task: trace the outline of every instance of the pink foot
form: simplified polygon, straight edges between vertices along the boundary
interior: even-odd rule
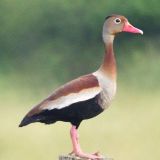
[[[103,157],[99,155],[99,152],[93,153],[95,154],[90,154],[82,152],[82,151],[79,144],[78,139],[78,135],[77,130],[75,126],[72,126],[71,131],[70,131],[73,147],[73,151],[69,154],[73,154],[81,158],[84,158],[88,160],[98,160],[103,158]]]
[[[98,158],[98,160],[103,158],[105,158],[98,153],[100,152],[98,152],[91,154],[85,153],[81,151],[74,151],[76,152],[72,151],[72,152],[68,154],[70,155],[74,155],[81,158],[89,159],[90,160],[90,159],[93,160],[97,160]]]
[[[102,156],[94,154],[90,154],[81,152],[77,152],[76,154],[75,152],[75,155],[81,158],[84,158],[88,160],[88,159],[91,160],[99,160],[103,158]]]

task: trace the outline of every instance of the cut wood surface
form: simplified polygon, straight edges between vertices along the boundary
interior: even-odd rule
[[[87,159],[80,158],[73,155],[60,155],[59,158],[59,160],[85,160]],[[102,158],[97,160],[113,160],[113,158],[109,158],[106,157]]]

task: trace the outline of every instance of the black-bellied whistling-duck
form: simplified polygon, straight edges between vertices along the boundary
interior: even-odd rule
[[[27,114],[22,121],[19,126],[22,127],[35,122],[39,122],[47,124],[55,123],[57,121],[61,121],[70,122],[72,125],[70,132],[73,146],[73,152],[77,156],[89,159],[98,159],[102,157],[97,154],[87,154],[82,152],[78,139],[78,135],[77,130],[81,122],[86,119],[92,118],[96,116],[105,110],[110,104],[116,92],[116,63],[113,50],[113,41],[116,34],[124,31],[125,32],[138,33],[143,34],[143,31],[131,25],[125,17],[120,15],[112,15],[107,17],[106,18],[103,27],[103,31],[102,35],[105,46],[105,53],[104,57],[103,62],[100,67],[97,71],[87,75],[82,76],[78,78],[67,83],[61,87],[54,91],[54,93],[30,110]]]

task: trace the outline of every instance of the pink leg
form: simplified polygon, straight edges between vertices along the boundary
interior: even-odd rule
[[[71,130],[70,131],[71,137],[73,148],[73,152],[71,153],[73,153],[77,156],[83,158],[94,160],[97,159],[101,159],[102,157],[98,155],[98,153],[93,154],[89,154],[83,153],[83,152],[80,147],[80,145],[78,139],[78,135],[77,131],[76,126],[72,126]]]

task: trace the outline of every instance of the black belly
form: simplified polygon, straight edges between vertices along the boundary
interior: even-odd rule
[[[99,105],[97,101],[97,97],[93,97],[95,98],[89,99],[90,100],[75,103],[61,109],[44,110],[44,111],[39,114],[34,116],[33,118],[38,119],[35,121],[37,121],[48,124],[53,123],[57,121],[61,121],[70,122],[74,125],[78,127],[82,120],[88,119],[96,116],[102,112],[103,110]]]

